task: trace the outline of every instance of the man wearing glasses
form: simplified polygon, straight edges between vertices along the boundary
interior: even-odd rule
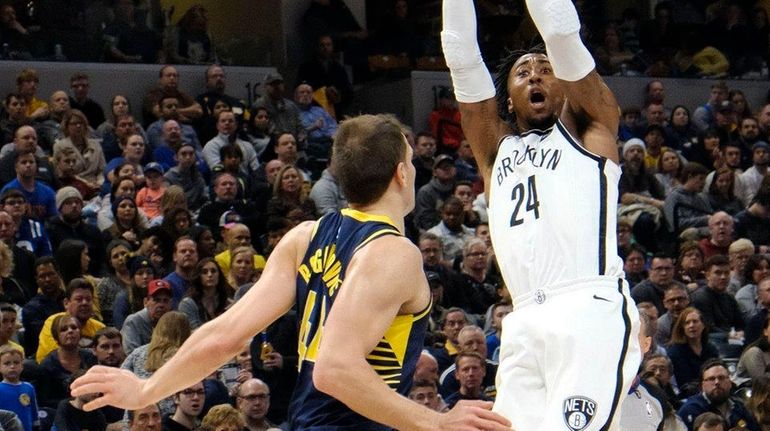
[[[252,431],[266,431],[277,427],[269,421],[266,416],[270,406],[270,391],[267,385],[262,381],[256,378],[252,378],[243,383],[238,389],[237,394],[237,407],[241,414],[246,424],[245,429]]]
[[[200,422],[199,416],[203,410],[205,399],[205,391],[203,382],[199,382],[177,393],[173,397],[176,406],[175,413],[171,416],[167,417],[163,420],[162,427],[162,431],[189,431],[195,429],[199,426]]]
[[[658,345],[667,345],[671,337],[671,331],[674,323],[678,318],[680,314],[690,303],[690,299],[687,291],[685,287],[678,284],[671,284],[664,292],[663,302],[664,306],[667,311],[658,319],[655,340]]]
[[[666,255],[658,254],[652,258],[649,277],[635,286],[631,292],[631,296],[637,304],[643,302],[650,302],[654,304],[658,311],[659,315],[663,315],[666,311],[663,301],[664,295],[664,291],[673,283],[679,283],[674,281],[674,259]]]
[[[700,414],[707,412],[713,412],[724,418],[728,423],[731,429],[735,427],[755,431],[759,431],[760,428],[750,413],[740,401],[730,397],[732,385],[727,368],[720,359],[713,359],[708,361],[703,365],[701,375],[701,392],[688,398],[676,414],[683,419],[689,430],[693,430],[693,423]]]

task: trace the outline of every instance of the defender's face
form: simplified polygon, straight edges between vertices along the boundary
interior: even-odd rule
[[[546,56],[542,54],[526,54],[516,61],[512,68],[508,78],[508,89],[509,93],[508,110],[516,115],[520,127],[528,129],[535,128],[543,129],[551,126],[557,118],[563,106],[565,98],[558,79],[554,75],[551,65]]]

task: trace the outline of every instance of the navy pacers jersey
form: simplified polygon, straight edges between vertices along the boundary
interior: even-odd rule
[[[354,253],[369,242],[385,235],[401,235],[388,217],[372,215],[350,209],[325,215],[316,223],[307,252],[299,268],[297,279],[297,302],[299,333],[298,351],[299,359],[299,375],[289,410],[289,429],[294,431],[311,430],[389,430],[386,426],[374,422],[356,413],[339,401],[317,390],[313,385],[312,376],[325,321],[340,289],[351,288],[343,284],[347,267]],[[365,359],[392,389],[406,395],[410,387],[416,363],[421,351],[428,320],[430,305],[418,314],[398,315],[376,347]]]

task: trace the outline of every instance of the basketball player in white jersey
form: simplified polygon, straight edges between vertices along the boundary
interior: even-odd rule
[[[579,37],[580,22],[571,0],[527,0],[527,7],[546,45],[546,53],[525,53],[503,65],[496,86],[483,62],[476,40],[476,21],[473,0],[444,0],[442,44],[462,116],[462,125],[484,178],[489,204],[489,225],[498,262],[515,307],[503,322],[495,411],[507,417],[517,431],[558,430],[618,430],[619,408],[639,367],[638,314],[625,284],[615,236],[620,171],[616,141],[620,112],[615,98],[595,70],[594,61]]]

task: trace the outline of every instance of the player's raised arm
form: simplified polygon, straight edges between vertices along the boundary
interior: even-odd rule
[[[127,370],[98,366],[93,367],[88,373],[75,381],[71,386],[73,396],[95,393],[103,394],[84,406],[89,411],[107,405],[128,409],[137,409],[158,401],[203,379],[224,363],[237,355],[252,337],[290,309],[295,299],[296,273],[300,258],[305,254],[313,223],[305,223],[293,229],[283,238],[271,255],[260,279],[244,297],[223,314],[195,331],[172,358],[147,380],[141,379]]]
[[[568,0],[526,0],[527,8],[545,43],[548,57],[556,77],[560,79],[567,99],[563,119],[571,131],[578,133],[580,138],[585,138],[586,133],[598,132],[605,136],[608,132],[612,137],[617,135],[620,113],[615,97],[596,71],[594,59],[580,38],[580,21],[572,1]],[[618,157],[614,139],[584,139],[584,145],[590,150],[618,162]]]
[[[484,62],[478,45],[476,15],[473,0],[444,0],[442,5],[443,25],[441,39],[445,60],[450,69],[455,94],[461,112],[463,131],[469,142],[484,178],[489,178],[494,161],[499,140],[508,131],[498,115],[497,102],[495,98],[496,92],[492,77]]]
[[[396,429],[422,431],[488,430],[501,431],[510,429],[506,419],[490,411],[491,403],[478,402],[460,403],[450,413],[440,414],[408,399],[391,389],[366,360],[367,355],[378,345],[397,314],[416,314],[425,309],[430,301],[430,294],[422,269],[419,251],[405,237],[387,236],[370,243],[355,254],[325,325],[313,374],[313,381],[317,388],[339,400],[363,416]],[[389,256],[387,264],[381,264],[382,256]]]

